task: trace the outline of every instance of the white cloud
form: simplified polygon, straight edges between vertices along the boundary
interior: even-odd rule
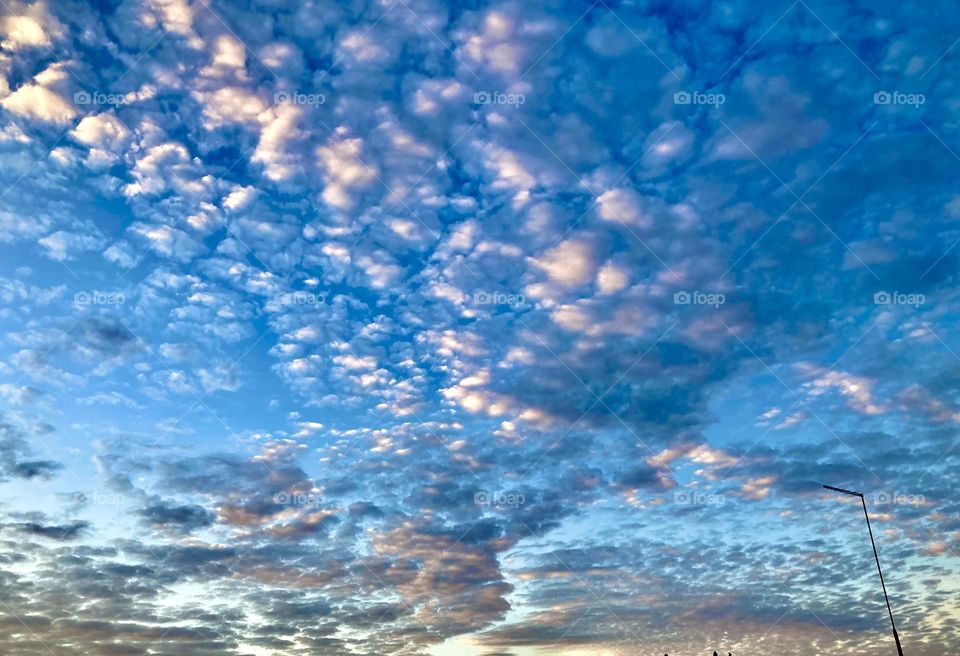
[[[403,275],[404,269],[396,263],[389,255],[381,250],[371,256],[362,256],[357,258],[357,265],[367,274],[371,286],[376,289],[387,289],[394,285]]]
[[[243,44],[237,39],[230,35],[225,34],[218,37],[215,42],[213,62],[215,66],[222,66],[237,69],[243,69],[245,65],[245,49]]]
[[[186,197],[197,198],[208,195],[212,181],[208,176],[204,176],[199,159],[192,159],[186,147],[179,142],[161,142],[146,149],[145,153],[138,159],[131,173],[136,182],[124,186],[124,193],[131,197],[145,194],[150,195],[160,195],[171,189]]]
[[[204,104],[205,127],[213,131],[223,124],[246,123],[255,125],[259,118],[268,108],[266,102],[257,95],[249,90],[239,86],[220,86],[211,92],[195,91],[194,95]]]
[[[599,271],[597,275],[597,283],[598,291],[602,294],[611,294],[624,289],[630,284],[629,272],[627,269],[612,262],[607,262]]]
[[[873,397],[873,381],[867,378],[840,371],[828,371],[809,383],[805,384],[811,396],[820,396],[828,390],[834,389],[847,399],[847,403],[851,408],[868,415],[882,414],[887,410],[883,405],[876,402]]]
[[[76,111],[71,103],[57,93],[43,86],[35,84],[27,84],[22,86],[1,101],[0,104],[6,109],[16,115],[61,124],[69,123],[76,115]]]
[[[184,232],[163,224],[147,224],[139,222],[130,226],[129,232],[141,238],[148,243],[151,248],[158,253],[185,262],[204,252],[204,246]]]
[[[20,126],[15,123],[10,123],[2,128],[0,131],[0,143],[9,142],[14,142],[24,144],[30,143],[31,139],[25,134]]]
[[[189,45],[195,49],[202,49],[203,43],[193,30],[193,12],[187,0],[146,0],[145,5],[153,10],[153,14],[142,17],[147,25],[153,27],[158,20],[165,31],[188,38]]]
[[[362,160],[363,140],[359,138],[346,138],[317,148],[317,155],[326,174],[327,183],[322,195],[325,201],[336,208],[348,209],[356,205],[357,200],[353,192],[367,187],[376,177],[376,170]]]
[[[50,226],[51,220],[44,216],[29,216],[23,213],[16,213],[5,211],[0,211],[0,242],[11,242],[23,238],[38,237],[46,232]]]
[[[344,36],[338,49],[338,58],[369,65],[378,64],[387,64],[392,58],[391,52],[385,46],[385,42],[377,38],[377,34],[371,33],[369,29],[357,28]]]
[[[20,15],[22,16],[8,16],[0,19],[0,31],[5,35],[1,44],[4,49],[15,51],[25,47],[46,46],[51,43],[50,38],[39,21],[33,17]]]
[[[239,187],[230,192],[222,201],[221,205],[224,209],[232,211],[239,211],[249,206],[257,194],[257,190],[251,186]]]
[[[552,282],[566,288],[572,288],[582,285],[593,278],[595,267],[593,248],[585,241],[573,238],[562,242],[531,262],[537,267],[544,271],[549,277]]]
[[[123,241],[119,241],[105,250],[103,254],[105,259],[118,265],[125,268],[130,268],[137,262],[137,258],[135,254],[128,243]]]
[[[495,171],[498,180],[493,184],[493,188],[498,190],[513,189],[522,192],[530,191],[538,182],[517,153],[503,148],[496,147],[491,150],[487,159],[487,166]],[[522,201],[522,196],[516,198]]]
[[[599,216],[604,220],[617,222],[640,227],[649,227],[652,223],[652,218],[645,210],[642,197],[635,190],[628,188],[616,188],[608,191],[600,195],[597,200]]]
[[[49,258],[60,261],[71,259],[75,253],[100,248],[103,241],[98,237],[92,235],[69,232],[60,230],[40,239],[38,243],[46,249]]]
[[[251,158],[252,162],[262,164],[264,168],[264,174],[270,181],[279,182],[289,180],[302,171],[302,163],[299,155],[289,150],[290,144],[306,139],[306,135],[298,127],[302,112],[300,106],[285,104],[276,107],[262,130],[257,147]]]
[[[678,121],[669,121],[663,123],[648,136],[643,145],[644,156],[642,162],[642,167],[650,175],[660,174],[665,171],[665,167],[673,163],[685,161],[693,154],[693,148],[696,138],[694,133]]]
[[[492,10],[487,13],[477,31],[467,37],[462,49],[467,58],[476,64],[497,73],[515,74],[522,72],[527,56],[528,48],[524,46],[528,41],[520,33],[525,22],[500,10]]]
[[[372,356],[341,355],[333,358],[334,363],[346,369],[355,370],[375,370],[378,365],[377,359]]]
[[[130,131],[112,111],[103,113],[84,117],[71,134],[77,141],[89,147],[114,153],[118,152],[130,141]]]

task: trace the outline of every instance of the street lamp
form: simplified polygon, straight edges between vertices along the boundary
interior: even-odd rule
[[[903,651],[901,646],[885,585],[877,551],[863,494],[859,492],[852,491],[828,485],[823,485],[823,487],[832,491],[860,498],[863,509],[879,575],[892,628],[893,636],[895,641],[899,656],[903,656]]]

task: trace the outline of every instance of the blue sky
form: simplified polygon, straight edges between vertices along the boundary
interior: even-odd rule
[[[677,654],[889,654],[894,647],[859,506],[819,488],[825,482],[865,491],[904,647],[913,656],[941,655],[960,644],[959,505],[960,344],[957,332],[960,225],[959,16],[949,2],[548,2],[112,0],[108,2],[2,0],[0,16],[0,651],[25,655],[427,654],[487,656]]]

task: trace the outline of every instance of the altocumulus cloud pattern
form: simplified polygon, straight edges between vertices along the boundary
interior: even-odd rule
[[[24,656],[599,655],[726,653],[768,655],[896,653],[858,500],[826,493],[821,482],[864,491],[904,649],[911,656],[938,656],[960,647],[960,503],[957,498],[960,410],[960,189],[960,15],[954,2],[668,0],[193,0],[1,0],[0,22],[0,653]]]

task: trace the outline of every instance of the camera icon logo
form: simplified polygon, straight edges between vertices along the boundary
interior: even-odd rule
[[[91,95],[86,91],[81,90],[74,93],[73,99],[75,104],[80,105],[86,105],[91,103],[92,101]]]
[[[880,105],[890,105],[892,101],[892,96],[889,92],[885,91],[878,91],[873,96],[875,104]]]
[[[491,103],[491,94],[486,91],[481,91],[474,94],[474,104],[482,105],[486,105]]]
[[[481,506],[486,506],[490,505],[490,495],[489,491],[485,490],[480,490],[474,493],[474,504]]]
[[[889,292],[883,291],[879,291],[874,294],[874,303],[880,305],[886,305],[891,304],[891,296]]]
[[[692,97],[690,93],[686,91],[679,91],[674,94],[673,99],[674,104],[681,105],[689,105],[692,101]]]
[[[691,294],[686,291],[679,291],[674,294],[673,300],[675,304],[682,305],[687,305],[691,303]]]
[[[274,94],[274,104],[285,104],[290,102],[292,97],[290,92],[284,91],[279,91]]]

